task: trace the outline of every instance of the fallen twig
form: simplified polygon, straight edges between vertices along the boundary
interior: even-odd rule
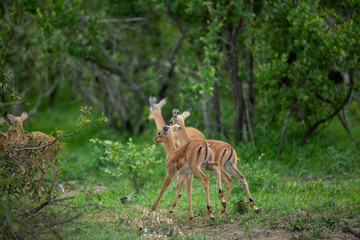
[[[355,236],[360,239],[360,231],[356,231],[355,229],[350,226],[346,226],[342,227],[342,232],[346,233],[350,233],[354,235]]]

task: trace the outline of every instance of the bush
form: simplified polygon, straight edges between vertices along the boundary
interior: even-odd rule
[[[50,160],[43,156],[39,150],[31,150],[7,153],[14,149],[33,148],[37,148],[37,142],[32,141],[32,139],[28,139],[25,143],[19,142],[10,138],[4,143],[0,143],[1,152],[0,161],[0,192],[3,197],[28,198],[29,197],[33,198],[35,197],[40,198],[50,195],[55,179],[48,179],[48,177],[44,178],[46,173],[51,176],[52,174],[52,170]],[[50,147],[51,151],[57,151]]]
[[[149,145],[137,145],[133,143],[132,138],[129,138],[129,141],[125,144],[108,140],[90,139],[91,143],[99,144],[105,147],[104,155],[100,159],[110,162],[115,165],[114,169],[105,169],[106,172],[113,176],[124,176],[129,178],[133,183],[135,190],[138,191],[141,186],[146,182],[149,177],[153,175],[153,169],[151,166],[161,162],[161,160],[156,160],[156,155],[157,153],[155,144]]]

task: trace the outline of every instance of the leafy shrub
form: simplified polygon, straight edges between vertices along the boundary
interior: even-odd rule
[[[126,176],[132,180],[135,189],[138,190],[154,172],[151,166],[161,162],[161,160],[156,160],[156,155],[157,153],[155,144],[149,145],[137,145],[133,143],[132,138],[129,138],[129,141],[125,144],[108,140],[90,139],[91,143],[99,144],[105,147],[104,156],[99,159],[111,162],[115,165],[114,169],[106,169],[105,171],[113,176]]]
[[[40,198],[44,196],[38,193],[50,193],[52,190],[52,185],[48,186],[50,181],[46,177],[43,181],[44,174],[51,171],[50,161],[41,155],[40,151],[29,151],[13,152],[6,155],[10,150],[17,149],[37,147],[37,143],[32,141],[31,139],[25,143],[20,143],[10,138],[5,142],[0,144],[0,149],[2,150],[0,158],[0,192],[2,196],[6,197],[25,198],[29,197],[34,198],[35,197]]]

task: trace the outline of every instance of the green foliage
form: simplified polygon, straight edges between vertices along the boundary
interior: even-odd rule
[[[109,174],[113,176],[123,176],[128,178],[132,180],[135,188],[137,190],[145,184],[149,177],[153,176],[154,172],[154,166],[162,161],[160,160],[156,160],[156,144],[148,145],[138,145],[134,144],[132,138],[129,138],[128,142],[125,144],[108,140],[91,139],[90,141],[93,143],[102,145],[105,149],[104,154],[100,159],[113,163],[116,169],[106,169],[105,171]]]
[[[264,167],[264,161],[267,161],[262,159],[265,155],[264,153],[259,156],[257,160],[250,163],[243,164],[238,157],[238,168],[245,176],[252,189],[260,189],[258,188],[266,189],[270,191],[272,190],[270,189],[276,188],[276,186],[279,182],[279,176],[275,173],[274,173],[268,168]],[[240,188],[243,186],[239,186]]]
[[[11,74],[11,70],[10,72],[6,63],[4,54],[2,49],[0,47],[0,94],[5,97],[6,96],[11,100],[18,100],[21,98],[20,97],[15,95],[14,91],[9,88],[9,84],[11,81],[13,77]]]
[[[359,28],[354,26],[351,21],[343,21],[342,17],[334,12],[328,14],[327,10],[320,7],[318,2],[309,2],[301,1],[297,4],[285,0],[285,2],[268,3],[272,13],[266,16],[263,28],[259,28],[260,34],[266,39],[270,39],[268,48],[257,53],[268,56],[266,62],[260,63],[256,76],[257,85],[262,89],[264,99],[268,111],[277,117],[279,111],[284,111],[296,102],[298,120],[301,126],[307,126],[327,116],[343,102],[347,94],[349,87],[347,83],[340,85],[328,78],[329,73],[335,66],[347,73],[356,67],[356,63],[352,60],[355,55],[359,58],[359,51],[352,51],[358,44],[358,39],[354,36],[349,34],[349,27],[354,32],[358,32]],[[335,21],[334,26],[330,21]],[[319,99],[326,99],[326,102]]]

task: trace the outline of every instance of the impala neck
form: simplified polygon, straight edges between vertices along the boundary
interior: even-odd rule
[[[172,134],[170,129],[170,131],[166,134],[168,134],[167,137],[166,141],[163,144],[165,148],[166,154],[168,155],[174,151],[175,150],[176,150],[173,140]]]
[[[190,138],[186,130],[185,125],[183,120],[181,120],[180,119],[179,124],[181,127],[181,129],[177,131],[178,137],[181,145],[183,145],[190,140]]]
[[[160,110],[159,112],[154,115],[154,118],[157,130],[161,129],[164,125],[166,125]]]

